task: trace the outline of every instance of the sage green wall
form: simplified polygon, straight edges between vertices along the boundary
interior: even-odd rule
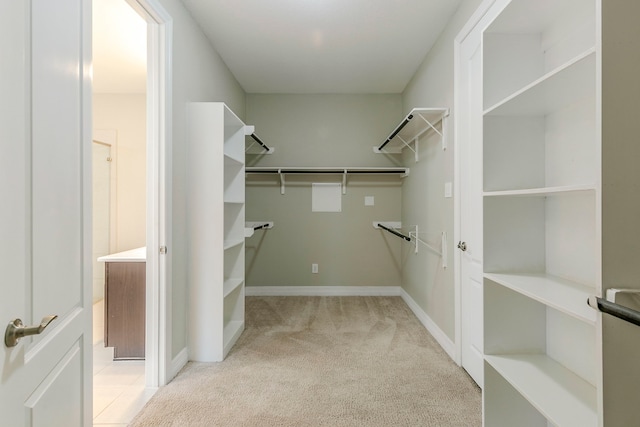
[[[169,232],[167,238],[167,275],[169,279],[168,301],[170,305],[171,319],[170,334],[173,359],[187,346],[187,335],[188,291],[187,286],[186,193],[186,153],[186,106],[189,101],[223,101],[239,116],[243,119],[245,106],[245,93],[183,4],[180,0],[159,0],[172,19],[172,68],[170,72],[172,81],[171,92],[166,95],[172,110],[170,130],[171,134],[166,147],[166,185],[169,196],[167,218]]]
[[[356,177],[349,175],[346,195],[342,195],[342,213],[311,213],[311,182],[341,182],[341,177],[303,177],[288,175],[285,195],[280,194],[278,176],[259,177],[248,175],[246,188],[246,221],[275,221],[275,228],[266,231],[260,230],[246,242],[246,285],[252,286],[399,286],[401,282],[401,239],[373,228],[373,220],[399,221],[401,216],[402,181],[398,178],[380,177]],[[249,95],[247,96],[246,123],[256,126],[256,132],[266,144],[275,147],[275,154],[247,157],[248,166],[397,166],[401,159],[373,153],[373,145],[379,145],[402,117],[401,95]],[[364,196],[375,196],[375,206],[364,206]],[[311,274],[311,263],[319,263],[319,274]]]
[[[449,148],[445,151],[440,150],[439,139],[432,138],[420,144],[422,152],[419,163],[415,163],[412,155],[405,153],[405,165],[411,168],[411,174],[406,180],[402,189],[402,224],[419,224],[420,230],[429,233],[422,237],[438,245],[437,234],[445,230],[448,237],[448,269],[443,269],[438,256],[427,250],[422,250],[417,255],[403,250],[403,288],[451,340],[455,339],[454,273],[453,264],[454,207],[453,198],[444,198],[444,182],[454,182],[454,39],[483,0],[464,0],[430,51],[403,93],[403,111],[406,115],[413,107],[447,107],[451,109],[451,115],[448,121]]]

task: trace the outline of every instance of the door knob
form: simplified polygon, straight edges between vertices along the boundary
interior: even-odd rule
[[[8,347],[13,347],[17,345],[20,338],[27,336],[34,335],[42,333],[47,326],[55,319],[59,316],[55,315],[50,315],[44,317],[39,325],[28,327],[24,326],[21,319],[16,319],[10,322],[7,327],[5,333],[5,345]]]
[[[460,241],[457,246],[463,252],[467,250],[467,246],[466,242],[464,242]]]

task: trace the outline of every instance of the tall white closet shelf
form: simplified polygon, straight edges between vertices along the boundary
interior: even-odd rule
[[[224,359],[244,329],[245,267],[245,133],[251,130],[223,103],[203,102],[188,104],[188,207],[187,211],[189,310],[189,360],[209,362],[220,361]]]
[[[639,173],[629,173],[606,159],[640,158],[639,144],[617,144],[616,138],[629,138],[616,114],[624,106],[637,109],[637,96],[618,102],[604,86],[603,71],[607,66],[621,80],[640,70],[640,61],[622,49],[640,40],[640,33],[633,24],[620,31],[619,21],[640,10],[636,5],[629,11],[630,3],[595,0],[504,0],[504,9],[482,34],[483,79],[484,329],[484,426],[624,426],[637,424],[638,358],[640,351],[640,332],[590,308],[586,302],[589,295],[604,295],[613,286],[640,287],[634,267],[615,260],[628,256],[621,243],[604,234],[639,236],[637,221],[623,221],[628,210],[639,211],[630,199],[618,198],[618,194],[633,194]]]

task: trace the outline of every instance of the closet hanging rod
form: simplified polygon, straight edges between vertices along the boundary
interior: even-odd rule
[[[250,135],[252,139],[253,139],[264,149],[269,152],[270,150],[271,152],[271,148],[266,145],[255,133],[253,133]]]
[[[409,171],[409,168],[311,168],[272,168],[247,167],[245,173],[266,174],[341,174],[345,173],[350,174],[397,174],[408,175]]]
[[[587,304],[593,308],[618,318],[634,324],[640,327],[640,311],[637,311],[624,306],[595,296],[592,296],[587,299]]]
[[[407,241],[411,241],[411,238],[398,232],[397,231],[383,225],[384,224],[378,223],[377,222],[377,226],[389,232],[390,233],[402,238],[406,240]]]
[[[254,226],[253,229],[254,230],[259,230],[265,228],[269,228],[270,224],[271,223],[265,223],[263,224]]]
[[[413,114],[409,114],[403,121],[401,124],[396,127],[396,128],[389,136],[378,148],[378,150],[382,150],[402,129],[406,126],[413,117]]]

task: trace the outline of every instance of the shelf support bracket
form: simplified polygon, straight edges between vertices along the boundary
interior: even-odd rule
[[[283,170],[279,169],[278,172],[280,178],[281,194],[282,195],[286,194],[285,193],[285,174],[281,171]]]
[[[346,191],[347,177],[348,172],[347,169],[344,169],[342,180],[342,194],[345,195],[346,195]]]

